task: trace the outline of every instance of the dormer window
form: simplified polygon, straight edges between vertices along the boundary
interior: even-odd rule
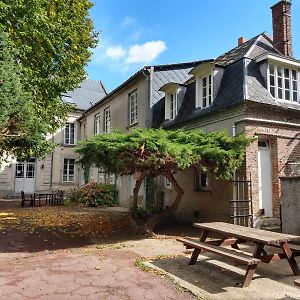
[[[199,87],[200,106],[201,108],[205,108],[211,105],[212,103],[212,75],[210,74],[204,77],[200,78],[199,79]]]
[[[160,88],[160,92],[161,91],[165,93],[165,120],[174,120],[176,117],[182,103],[182,94],[185,90],[185,88],[183,85],[173,82],[169,82]]]
[[[169,107],[169,119],[171,120],[175,119],[175,118],[177,114],[177,96],[176,92],[172,92],[174,93],[170,93],[166,94],[168,104],[167,104]]]
[[[269,64],[269,91],[274,98],[281,100],[285,100],[290,101],[299,102],[299,72],[295,69],[281,66],[273,64]]]
[[[223,68],[215,66],[212,62],[206,62],[200,64],[191,70],[190,74],[195,76],[195,89],[196,95],[195,108],[206,108],[212,105],[214,97],[214,93],[217,94],[223,73]]]

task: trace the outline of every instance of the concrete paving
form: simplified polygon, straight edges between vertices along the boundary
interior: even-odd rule
[[[145,264],[150,267],[155,268],[167,274],[179,285],[191,291],[195,295],[201,298],[221,300],[222,299],[238,300],[242,299],[253,300],[261,299],[268,300],[293,300],[300,299],[300,289],[294,285],[294,280],[300,277],[294,276],[287,261],[285,260],[270,264],[260,264],[250,286],[246,288],[240,288],[245,272],[245,267],[239,266],[233,266],[231,261],[217,255],[205,253],[199,256],[197,264],[189,267],[188,263],[190,255],[179,256],[179,257],[160,260],[150,261]],[[298,256],[297,261],[300,267],[300,260]]]

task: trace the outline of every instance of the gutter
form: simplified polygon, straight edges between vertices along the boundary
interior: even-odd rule
[[[300,129],[300,124],[298,123],[286,122],[282,121],[268,120],[256,118],[244,118],[239,120],[238,120],[234,122],[234,126],[236,126],[236,124],[247,121],[257,122],[262,123],[269,124],[273,124],[286,126],[290,126],[299,127]]]

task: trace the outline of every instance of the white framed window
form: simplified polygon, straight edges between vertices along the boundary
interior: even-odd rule
[[[195,191],[207,190],[205,191],[207,191],[211,189],[210,184],[210,177],[208,173],[197,169],[195,171]]]
[[[100,132],[100,113],[99,113],[95,115],[94,118],[94,134],[99,134]]]
[[[280,66],[273,64],[269,64],[268,69],[268,87],[269,91],[274,98],[281,100],[291,101],[295,102],[299,102],[299,96],[300,76],[298,71],[294,69]]]
[[[63,177],[63,182],[74,182],[75,180],[75,159],[69,159],[65,158],[64,160]]]
[[[177,93],[175,92],[173,93],[172,93],[168,95],[169,99],[170,111],[170,118],[171,120],[175,119],[175,118],[177,114]]]
[[[164,180],[165,178],[165,187],[167,188],[171,188],[171,183],[165,176]]]
[[[175,91],[166,93],[165,96],[165,119],[168,120],[172,120],[176,118],[178,111],[178,107],[177,92],[177,88]]]
[[[104,131],[105,133],[109,133],[111,129],[111,116],[110,107],[106,107],[108,108],[104,109]]]
[[[74,145],[75,143],[75,123],[66,123],[65,129],[64,132],[64,144]]]
[[[209,107],[212,103],[213,101],[213,78],[212,73],[202,77],[198,77],[196,80],[197,91],[196,92],[196,107],[203,108]]]
[[[138,109],[137,105],[138,99],[137,91],[135,91],[129,94],[129,125],[133,125],[137,123],[138,119]]]

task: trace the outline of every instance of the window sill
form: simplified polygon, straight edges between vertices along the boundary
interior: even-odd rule
[[[194,190],[194,192],[205,192],[210,193],[213,191],[210,189],[196,189],[198,190]]]
[[[138,122],[135,123],[127,126],[127,130],[128,129],[138,126]]]
[[[286,103],[290,103],[300,105],[300,102],[299,101],[285,100],[273,97],[273,99],[274,99],[279,102]]]

